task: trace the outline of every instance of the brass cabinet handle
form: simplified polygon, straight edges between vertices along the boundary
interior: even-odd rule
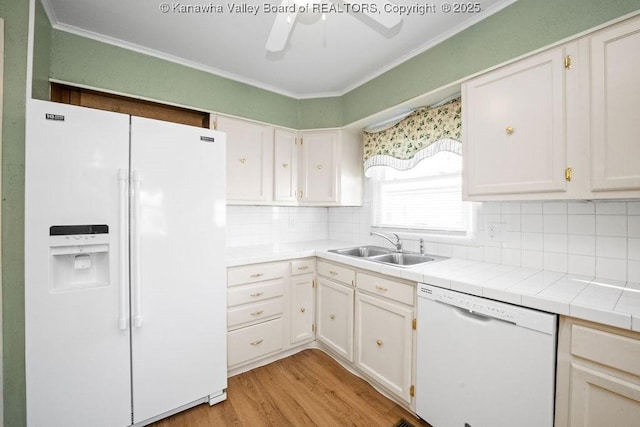
[[[332,314],[329,316],[331,320],[334,320],[335,319],[335,315]]]
[[[376,290],[383,292],[385,292],[389,289],[384,287],[377,285],[375,286]]]
[[[306,310],[303,306],[300,310],[303,314]]]
[[[283,163],[282,166],[284,168],[286,168],[290,165],[287,163]]]
[[[328,272],[332,275],[338,275],[339,273],[335,271],[332,270]]]
[[[254,273],[256,274],[251,274],[250,277],[252,278],[256,278],[260,277],[264,275],[264,273]]]
[[[245,164],[246,162],[246,158],[241,158],[239,159],[240,163]]]
[[[299,270],[304,270],[308,269],[308,266],[304,265],[306,266],[300,266],[296,268]]]
[[[263,295],[264,292],[254,292],[256,293],[251,293],[250,296],[253,297],[257,297]]]
[[[262,314],[263,314],[264,311],[262,310],[260,310],[255,312],[249,313],[253,316],[258,316]]]
[[[376,343],[379,347],[380,346],[383,344],[383,341],[379,339],[376,341]]]
[[[262,343],[263,341],[263,339],[260,339],[256,341],[250,343],[250,345],[255,346],[256,346]]]
[[[571,181],[572,177],[572,167],[569,167],[565,169],[565,180],[567,181]]]
[[[506,127],[505,131],[507,135],[509,135],[513,134],[514,130],[514,128],[510,126],[509,126],[507,127]]]

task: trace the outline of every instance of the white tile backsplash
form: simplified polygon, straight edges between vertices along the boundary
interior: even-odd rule
[[[425,242],[426,252],[457,258],[560,272],[615,280],[640,282],[640,201],[588,201],[584,202],[499,202],[483,203],[480,208],[478,241],[474,244],[460,243]],[[363,207],[315,208],[311,207],[227,206],[228,229],[228,247],[329,239],[387,246],[386,242],[379,238],[370,236],[371,226],[371,189],[366,186]],[[486,233],[487,223],[500,223],[501,229],[498,238],[489,242]],[[418,251],[418,241],[405,240],[405,248]]]
[[[251,206],[227,206],[227,246],[231,247],[285,243],[314,240],[328,239],[328,208],[303,207]]]

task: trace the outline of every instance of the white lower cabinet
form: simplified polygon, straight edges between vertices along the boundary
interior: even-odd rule
[[[412,332],[413,310],[403,306],[357,292],[356,297],[356,353],[355,362],[357,367],[407,403],[411,403],[412,365]]]
[[[621,426],[637,426],[640,419],[640,333],[605,326],[562,316],[560,323],[558,347],[558,363],[556,393],[556,426]]]
[[[318,285],[317,292],[317,339],[334,352],[345,359],[351,362],[353,361],[353,306],[354,290],[352,287],[335,282],[319,276],[317,281]]]
[[[228,332],[228,366],[232,367],[283,350],[283,323],[282,318],[277,318],[272,320],[260,323],[247,327]]]
[[[288,278],[288,263],[266,263],[229,268],[227,273],[228,287],[227,297],[228,357],[228,367],[233,368],[284,350],[284,330],[283,323],[285,284]]]
[[[290,306],[290,343],[292,346],[313,340],[315,327],[315,288],[314,259],[306,259],[302,260],[291,261]]]
[[[314,338],[320,348],[329,352],[337,359],[408,408],[414,409],[415,321],[415,284],[388,276],[357,270],[347,265],[310,257],[288,261],[248,265],[228,268],[228,356],[229,370],[232,375],[291,354],[298,348],[315,347]]]
[[[413,387],[414,311],[415,286],[364,273],[358,273],[356,282],[355,313],[355,364],[359,369],[406,403],[410,404],[413,396]]]

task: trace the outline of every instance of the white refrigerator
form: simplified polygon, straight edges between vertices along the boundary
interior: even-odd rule
[[[25,350],[28,426],[118,426],[143,425],[203,402],[213,404],[226,399],[226,378],[225,136],[222,132],[67,105],[30,100],[27,106],[25,196]]]

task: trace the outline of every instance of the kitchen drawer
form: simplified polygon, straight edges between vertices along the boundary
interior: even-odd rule
[[[394,281],[363,273],[358,273],[357,280],[357,288],[361,290],[412,306],[414,305],[414,297],[416,290],[415,286]]]
[[[355,283],[355,271],[351,269],[344,267],[332,264],[322,261],[318,261],[317,266],[318,274],[322,275],[331,279],[337,281],[347,284],[351,286]]]
[[[315,263],[313,258],[309,258],[307,259],[295,260],[291,262],[291,276],[295,275],[311,273],[315,272]]]
[[[282,296],[284,287],[282,278],[275,280],[240,286],[237,286],[229,288],[227,293],[228,307],[265,300],[271,298]]]
[[[227,280],[228,286],[233,286],[280,278],[286,276],[288,265],[287,263],[265,263],[263,264],[256,264],[227,268]]]
[[[241,326],[260,321],[282,314],[283,310],[283,297],[278,297],[256,303],[237,306],[228,310],[228,329],[236,329]]]
[[[574,324],[572,325],[571,340],[571,353],[576,356],[638,376],[640,376],[640,339],[616,334],[602,330]],[[639,336],[638,334],[628,333],[628,335]]]
[[[279,351],[283,350],[283,323],[281,318],[277,318],[272,320],[232,331],[228,333],[228,365],[231,367]]]

